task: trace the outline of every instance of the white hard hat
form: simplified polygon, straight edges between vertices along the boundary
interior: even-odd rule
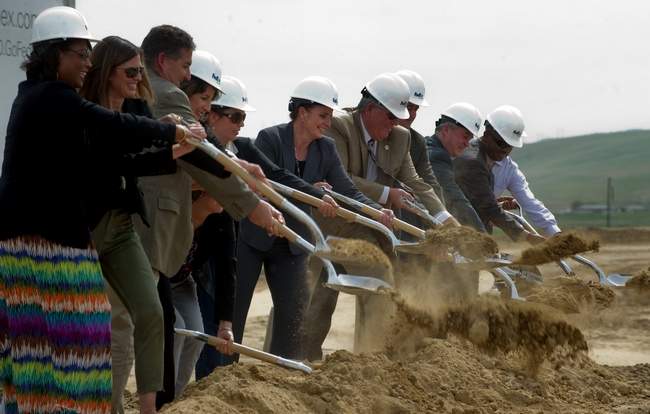
[[[244,84],[237,78],[230,76],[223,76],[221,83],[221,89],[223,93],[215,101],[211,102],[211,105],[234,108],[247,112],[248,111],[255,111],[254,107],[248,104],[247,90]]]
[[[36,18],[33,23],[31,44],[48,40],[61,39],[65,40],[70,39],[83,39],[98,42],[99,40],[94,38],[89,32],[86,20],[82,14],[76,9],[64,6],[58,6],[49,8],[41,12]]]
[[[487,116],[487,121],[496,131],[504,141],[513,147],[520,148],[523,146],[523,138],[527,136],[524,130],[525,127],[522,114],[517,108],[509,105],[504,105],[497,108],[489,114]]]
[[[442,114],[442,115],[452,119],[464,127],[475,136],[479,137],[479,132],[482,122],[482,116],[479,110],[471,104],[463,102],[456,103],[448,107]]]
[[[395,74],[391,73],[382,73],[366,84],[365,89],[368,93],[396,117],[400,119],[407,119],[410,117],[407,106],[410,96],[410,90],[407,83],[401,78]]]
[[[411,70],[401,70],[395,73],[401,78],[408,84],[410,91],[410,97],[409,102],[419,106],[429,106],[429,103],[426,101],[425,96],[426,90],[424,82],[422,78],[418,73]]]
[[[192,75],[206,82],[218,90],[222,91],[221,86],[222,68],[218,59],[209,52],[200,50],[195,50],[192,55],[192,63],[190,69]]]
[[[332,81],[324,77],[318,76],[309,76],[301,81],[296,87],[291,95],[292,100],[296,98],[314,102],[325,106],[337,111],[341,111],[338,102],[339,97],[337,88]],[[292,103],[290,102],[290,108]]]

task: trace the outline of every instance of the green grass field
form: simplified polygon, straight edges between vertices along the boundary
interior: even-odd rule
[[[567,213],[565,214],[555,214],[561,228],[594,227],[606,227],[606,215],[598,213]],[[639,211],[641,212],[616,213],[612,213],[611,218],[611,227],[627,227],[650,226],[650,211]]]

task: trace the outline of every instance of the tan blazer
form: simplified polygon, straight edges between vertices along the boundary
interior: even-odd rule
[[[335,140],[338,153],[344,167],[358,188],[373,200],[378,201],[383,191],[384,186],[395,187],[394,181],[388,174],[392,175],[412,189],[432,215],[446,209],[431,187],[418,176],[409,153],[410,145],[410,134],[408,130],[399,126],[394,127],[388,138],[384,141],[377,143],[376,159],[379,165],[377,182],[366,180],[368,160],[368,148],[363,135],[359,111],[333,116],[331,128],[325,134]]]
[[[154,269],[169,277],[174,276],[183,264],[190,249],[193,236],[193,228],[191,220],[191,189],[192,179],[196,180],[212,197],[216,199],[235,220],[239,220],[248,215],[259,202],[259,198],[247,188],[243,182],[234,176],[223,179],[217,178],[214,174],[198,167],[187,161],[194,158],[185,156],[177,161],[177,170],[175,174],[146,177],[140,177],[139,182],[144,194],[145,205],[150,223],[148,227],[136,220],[136,227],[144,248]],[[152,110],[156,118],[171,113],[178,114],[188,121],[195,122],[188,98],[183,91],[170,82],[159,77],[152,70],[148,72],[156,100]],[[202,156],[196,149],[192,154]]]

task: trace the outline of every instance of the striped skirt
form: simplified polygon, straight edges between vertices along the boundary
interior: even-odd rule
[[[42,413],[66,412],[85,413],[109,413],[111,406],[110,306],[104,292],[104,284],[95,249],[74,249],[36,238],[16,238],[0,242],[0,383],[2,387],[2,402],[5,413],[37,412]]]

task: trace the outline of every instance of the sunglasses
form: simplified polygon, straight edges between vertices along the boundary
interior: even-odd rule
[[[90,49],[74,50],[76,49],[67,48],[69,49],[63,49],[66,51],[71,52],[75,54],[80,58],[85,60],[90,58],[92,53]]]
[[[145,71],[145,68],[141,66],[137,67],[125,67],[120,69],[123,69],[126,76],[130,79],[136,78],[138,75],[143,76]]]
[[[239,124],[245,121],[246,117],[246,113],[244,112],[223,112],[225,113],[221,113],[221,115],[228,118],[232,123]]]
[[[203,195],[204,191],[202,190],[192,190],[191,194],[192,202],[194,202],[196,201]]]

